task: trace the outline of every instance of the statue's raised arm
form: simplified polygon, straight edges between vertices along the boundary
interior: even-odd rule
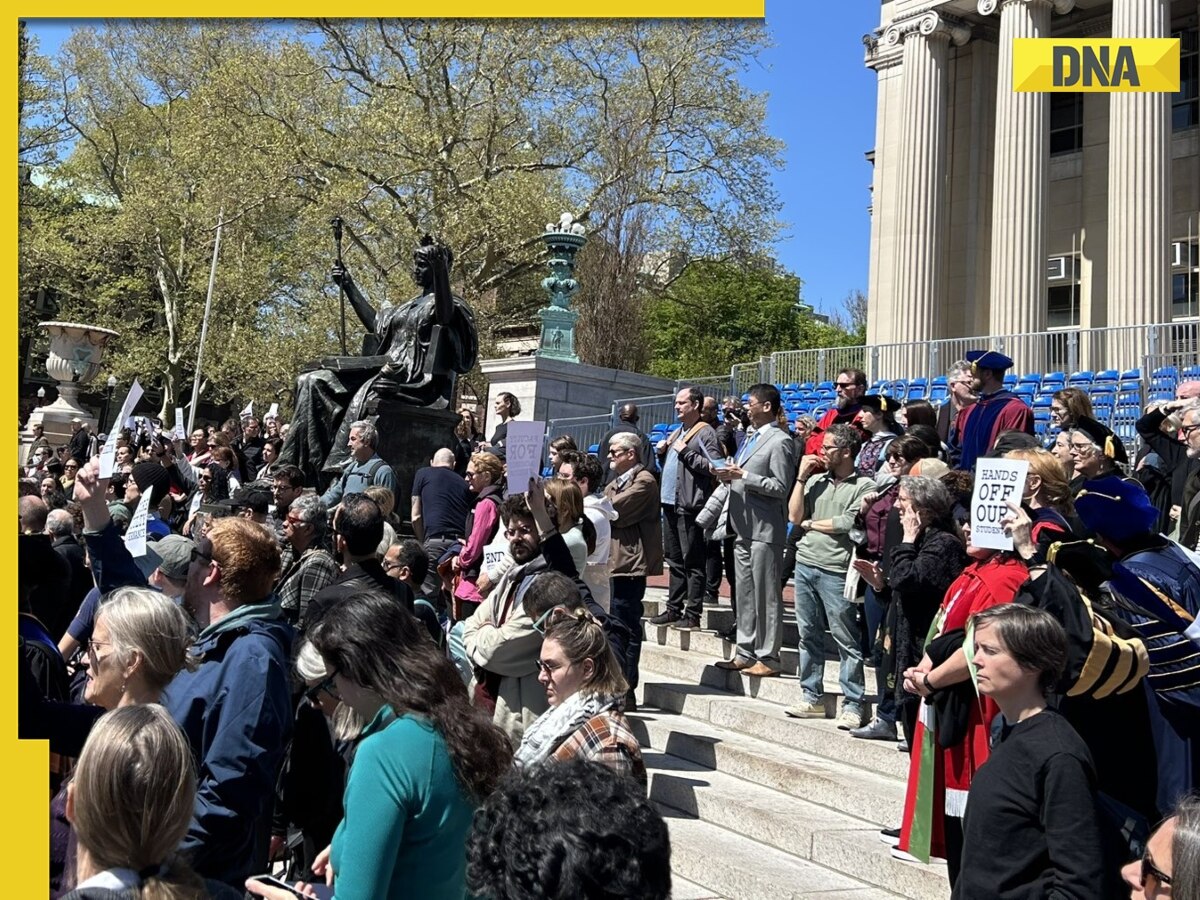
[[[331,272],[331,278],[346,294],[356,314],[369,334],[377,332],[378,314],[368,299],[359,289],[341,260],[337,260],[334,265]]]

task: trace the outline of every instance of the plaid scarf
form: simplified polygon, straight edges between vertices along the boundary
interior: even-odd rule
[[[514,759],[518,766],[525,768],[538,764],[551,755],[557,747],[579,728],[595,716],[617,704],[622,699],[614,695],[593,693],[581,690],[541,715],[524,733],[521,745],[516,752]]]

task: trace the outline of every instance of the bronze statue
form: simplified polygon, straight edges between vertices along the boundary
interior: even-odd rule
[[[382,399],[428,409],[449,409],[457,376],[468,372],[476,362],[478,350],[477,335],[472,312],[465,302],[450,291],[449,274],[453,254],[426,235],[414,253],[413,277],[423,292],[400,306],[385,304],[377,311],[355,283],[339,256],[331,273],[366,329],[361,356],[329,356],[311,365],[298,377],[295,414],[279,461],[296,464],[311,477],[338,471],[348,458],[346,446],[352,421],[377,416]]]

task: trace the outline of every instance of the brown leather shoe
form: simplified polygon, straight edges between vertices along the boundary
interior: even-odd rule
[[[757,677],[775,677],[781,675],[780,671],[760,661],[749,667],[742,670],[744,674]]]
[[[715,663],[715,667],[725,670],[738,671],[751,669],[756,663],[739,658],[729,660],[720,660]]]

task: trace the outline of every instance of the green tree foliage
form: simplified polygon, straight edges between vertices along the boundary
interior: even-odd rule
[[[650,303],[647,313],[647,332],[654,356],[650,366],[652,374],[674,379],[727,373],[733,364],[754,361],[773,352],[810,347],[839,346],[855,343],[853,337],[837,327],[819,321],[799,307],[801,280],[795,275],[780,273],[763,264],[744,265],[725,261],[700,261],[692,263],[667,291]]]
[[[647,246],[694,256],[759,252],[775,235],[778,203],[769,183],[781,146],[763,131],[765,98],[746,91],[737,77],[766,43],[761,25],[735,22],[536,22],[316,20],[292,23],[131,21],[77,30],[53,60],[36,60],[46,91],[39,119],[66,128],[74,148],[62,162],[45,159],[39,190],[23,200],[22,288],[53,288],[65,314],[121,331],[110,358],[118,376],[160,382],[167,410],[189,394],[218,220],[224,222],[209,345],[204,348],[205,396],[215,400],[287,400],[301,362],[337,350],[337,296],[327,277],[333,255],[327,222],[335,214],[346,220],[345,262],[375,303],[411,296],[410,254],[421,234],[431,231],[455,250],[454,286],[475,306],[485,347],[495,329],[529,314],[545,253],[538,234],[565,209],[604,235],[636,211]],[[362,336],[351,313],[351,351]]]

